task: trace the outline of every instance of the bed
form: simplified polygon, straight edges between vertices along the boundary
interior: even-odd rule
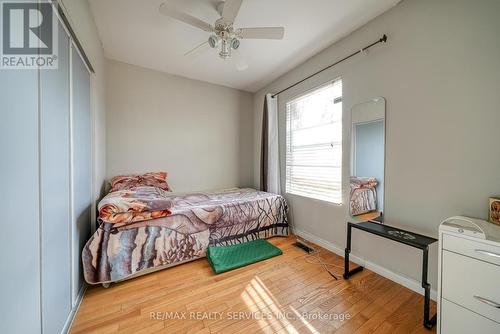
[[[189,193],[174,193],[162,183],[140,181],[115,184],[109,193],[99,202],[99,227],[83,248],[82,257],[85,280],[90,284],[102,284],[106,287],[109,283],[120,281],[204,257],[208,245],[229,245],[257,239],[288,235],[287,204],[282,196],[246,188],[235,188],[218,191]]]
[[[350,212],[352,216],[355,216],[377,210],[377,196],[376,187],[378,183],[376,179],[372,177],[350,177]]]

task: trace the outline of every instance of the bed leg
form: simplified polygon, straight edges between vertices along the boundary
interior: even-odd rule
[[[107,289],[107,287],[108,289],[111,283],[102,283],[102,286]]]

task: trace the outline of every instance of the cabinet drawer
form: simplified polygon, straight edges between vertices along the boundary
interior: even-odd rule
[[[496,334],[500,333],[500,324],[496,323],[473,312],[455,304],[445,299],[442,299],[441,304],[441,318],[440,323],[441,329],[440,334],[468,334],[472,333],[489,334]]]
[[[463,238],[451,235],[445,234],[444,233],[442,246],[444,250],[445,249],[462,254],[488,262],[498,265],[500,265],[500,247],[484,243],[478,242]]]
[[[500,322],[500,266],[494,265],[444,250],[442,256],[442,297],[497,322]]]

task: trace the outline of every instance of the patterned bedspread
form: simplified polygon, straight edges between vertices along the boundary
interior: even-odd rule
[[[91,284],[107,283],[125,279],[132,275],[158,268],[177,264],[204,257],[208,245],[226,245],[279,235],[288,235],[287,204],[282,196],[272,194],[251,189],[233,189],[216,192],[206,192],[183,194],[164,192],[156,188],[128,192],[121,197],[124,201],[120,203],[120,196],[114,192],[107,195],[99,206],[100,215],[106,218],[85,246],[82,255],[85,280]]]
[[[358,215],[372,211],[377,209],[377,198],[376,187],[378,182],[375,178],[365,177],[350,177],[350,212],[352,216]]]

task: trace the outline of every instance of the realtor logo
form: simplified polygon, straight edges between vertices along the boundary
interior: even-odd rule
[[[0,69],[53,69],[57,68],[57,19],[54,14],[51,3],[47,2],[25,1],[3,1],[1,8],[1,39],[1,56]]]

